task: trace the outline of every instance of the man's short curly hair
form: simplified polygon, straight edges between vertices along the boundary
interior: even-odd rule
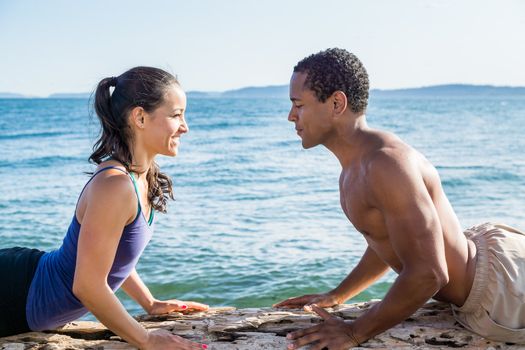
[[[353,54],[343,49],[337,48],[332,48],[313,54],[301,60],[294,68],[294,73],[306,73],[307,75],[304,85],[313,91],[320,102],[324,102],[336,91],[341,91],[346,94],[350,108],[353,112],[357,113],[365,111],[368,103],[369,91],[369,81],[367,71],[359,59]]]

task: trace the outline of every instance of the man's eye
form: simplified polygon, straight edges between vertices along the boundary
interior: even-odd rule
[[[173,118],[179,118],[183,115],[179,114],[176,114],[171,117]]]

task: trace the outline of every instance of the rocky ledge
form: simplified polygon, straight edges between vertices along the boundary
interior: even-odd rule
[[[317,315],[300,310],[281,310],[269,308],[237,309],[233,308],[213,308],[205,313],[186,315],[178,313],[156,316],[145,315],[136,317],[147,329],[163,328],[185,338],[208,344],[210,349],[218,350],[225,349],[286,349],[287,341],[285,337],[288,332],[310,326],[322,321]],[[511,344],[489,341],[466,330],[454,321],[449,304],[429,302],[411,317],[397,326],[373,338],[361,345],[358,349],[442,349],[451,348],[474,349],[524,349],[525,347]],[[82,321],[71,323],[60,329],[47,332],[32,332],[10,337],[0,338],[0,349],[11,350],[68,350],[81,349],[100,350],[135,349],[99,323]],[[346,304],[327,310],[340,317],[349,320],[355,319],[377,301],[363,303]]]

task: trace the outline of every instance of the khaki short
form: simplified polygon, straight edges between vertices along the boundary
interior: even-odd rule
[[[452,305],[453,312],[456,320],[468,329],[488,339],[507,342],[525,344],[525,234],[511,227],[501,224],[485,223],[468,229],[464,232],[468,239],[473,241],[477,248],[477,255],[476,270],[473,285],[469,295],[464,305],[460,307]]]

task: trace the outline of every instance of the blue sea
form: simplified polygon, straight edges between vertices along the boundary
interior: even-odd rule
[[[173,178],[176,200],[171,202],[167,215],[157,215],[156,232],[136,268],[156,297],[200,301],[215,306],[256,307],[267,306],[284,298],[305,293],[322,292],[336,286],[356,264],[365,248],[365,241],[346,219],[340,208],[338,190],[339,164],[335,157],[322,147],[304,151],[287,114],[291,103],[285,99],[262,99],[189,98],[187,115],[190,132],[183,136],[179,157],[157,159],[163,170]],[[392,131],[423,153],[438,169],[446,192],[464,227],[486,221],[500,221],[525,230],[525,96],[468,97],[456,96],[452,98],[376,98],[371,100],[367,115],[369,126]],[[87,99],[5,99],[0,101],[0,247],[25,246],[48,250],[59,247],[72,217],[77,197],[88,178],[85,173],[94,169],[87,160],[99,129]],[[396,276],[391,272],[365,292],[357,296],[354,301],[382,298]],[[134,315],[143,311],[120,291],[124,306]]]

